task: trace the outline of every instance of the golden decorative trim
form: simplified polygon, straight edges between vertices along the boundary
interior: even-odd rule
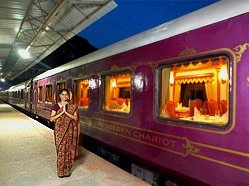
[[[115,70],[119,69],[118,65],[113,65],[111,68],[111,70]]]
[[[175,77],[175,80],[179,80],[193,78],[199,78],[208,77],[212,77],[215,75],[212,73],[202,73],[204,74],[191,75],[179,76]]]
[[[89,122],[84,122],[88,124],[88,125],[92,125],[97,122],[97,123],[104,122],[108,122],[120,126],[129,128],[142,131],[144,132],[148,132],[168,137],[174,138],[180,140],[184,140],[186,144],[185,144],[184,148],[185,150],[187,146],[189,149],[193,148],[193,150],[189,150],[189,152],[194,152],[192,153],[187,153],[190,154],[197,153],[199,149],[192,146],[193,147],[189,147],[192,145],[204,147],[210,149],[216,150],[232,154],[234,154],[249,158],[249,153],[242,152],[230,149],[224,148],[202,143],[193,141],[191,139],[191,141],[186,137],[181,137],[176,135],[160,132],[142,128],[128,125],[123,123],[107,120],[106,120],[99,118],[92,118],[84,116],[80,116],[80,118],[89,120],[87,121]]]
[[[154,74],[156,67],[156,66],[155,62],[150,62],[152,63],[149,63],[152,69],[152,73]]]
[[[200,151],[201,150],[193,146],[207,147],[205,148],[209,149],[218,150],[218,151],[225,152],[231,154],[235,154],[244,157],[249,158],[249,153],[242,152],[230,149],[227,149],[222,147],[218,147],[211,145],[201,143],[197,142],[191,141],[186,137],[182,137],[175,135],[145,129],[128,125],[126,124],[121,123],[107,120],[105,120],[98,118],[96,118],[80,117],[85,119],[89,119],[91,120],[81,123],[87,127],[89,127],[93,128],[123,137],[127,139],[141,143],[150,146],[178,155],[183,157],[187,157],[189,155],[198,158],[213,162],[219,164],[240,170],[242,171],[249,172],[249,168],[248,167],[244,167],[231,163],[216,159],[206,156],[199,154]],[[182,141],[182,146],[186,151],[184,152],[176,151],[172,149],[162,146],[161,146],[151,143],[148,142],[144,139],[135,138],[119,131],[123,131],[121,130],[109,130],[115,128],[108,126],[112,123],[122,127],[126,127],[132,129],[139,130],[144,132],[158,134],[167,137],[173,138],[178,141],[173,144],[177,145],[179,141],[181,143]],[[106,128],[104,122],[108,122],[107,126]]]
[[[244,152],[236,151],[237,150],[227,149],[222,147],[212,146],[214,145],[205,144],[197,142],[195,142],[191,141],[191,143],[197,146],[208,148],[214,150],[225,152],[231,154],[233,154],[248,158],[249,158],[249,154]]]
[[[199,149],[194,147],[191,143],[186,137],[182,137],[182,140],[185,140],[186,143],[181,145],[183,146],[182,147],[187,150],[186,151],[186,153],[182,156],[186,157],[186,156],[195,154],[200,151]]]
[[[229,163],[222,161],[218,160],[208,157],[197,154],[192,154],[192,156],[202,159],[213,162],[219,164],[233,168],[237,169],[242,171],[249,172],[249,168],[243,167]]]
[[[180,57],[184,57],[192,55],[197,53],[197,50],[193,48],[190,48],[186,47],[186,49],[185,49],[181,52],[180,53],[178,56]]]
[[[249,46],[249,43],[245,43],[245,44],[237,46],[234,48],[234,52],[236,56],[237,62],[236,60],[237,63],[240,62],[242,55]]]
[[[197,83],[197,82],[201,83],[203,82],[207,83],[205,82],[210,82],[214,81],[213,76],[215,75],[212,73],[207,73],[205,74],[190,75],[182,76],[177,76],[175,79],[175,83],[178,84],[193,83]]]
[[[134,141],[147,145],[157,148],[158,148],[165,151],[173,153],[178,155],[183,156],[181,152],[174,151],[166,148],[162,147],[149,143],[147,143],[143,141],[129,137],[122,134],[121,134],[114,132],[101,128],[94,126],[92,126],[93,128],[103,131],[113,134],[123,137],[127,139],[129,139],[133,141]]]
[[[131,71],[133,76],[134,75],[136,68],[136,66],[131,66]]]

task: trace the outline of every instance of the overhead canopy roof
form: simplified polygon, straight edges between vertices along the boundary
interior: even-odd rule
[[[68,40],[88,26],[106,14],[118,5],[112,0],[17,0],[13,1],[5,0],[1,0],[0,11],[0,78],[4,78],[7,80],[11,81],[36,64]],[[20,49],[27,49],[31,55],[31,58],[25,59],[21,58],[17,51]]]

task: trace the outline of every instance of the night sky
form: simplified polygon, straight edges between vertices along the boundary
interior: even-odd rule
[[[118,5],[117,7],[99,20],[94,23],[78,35],[88,40],[91,44],[97,48],[102,48],[114,43],[122,40],[141,32],[167,22],[176,18],[204,7],[216,2],[218,1],[216,0],[155,0],[114,0]]]

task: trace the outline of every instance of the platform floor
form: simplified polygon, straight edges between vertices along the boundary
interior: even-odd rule
[[[54,141],[53,131],[40,123],[28,117],[6,104],[0,102],[0,185],[3,186],[66,186],[68,185],[73,186],[142,186],[150,185],[127,172],[119,168],[107,161],[87,150],[81,147],[80,148],[80,159],[75,162],[71,177],[63,178],[58,178],[56,172],[56,155]]]

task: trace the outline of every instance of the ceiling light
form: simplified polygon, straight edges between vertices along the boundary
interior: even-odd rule
[[[30,58],[31,58],[30,54],[27,49],[19,49],[18,52],[21,57],[25,59]]]

